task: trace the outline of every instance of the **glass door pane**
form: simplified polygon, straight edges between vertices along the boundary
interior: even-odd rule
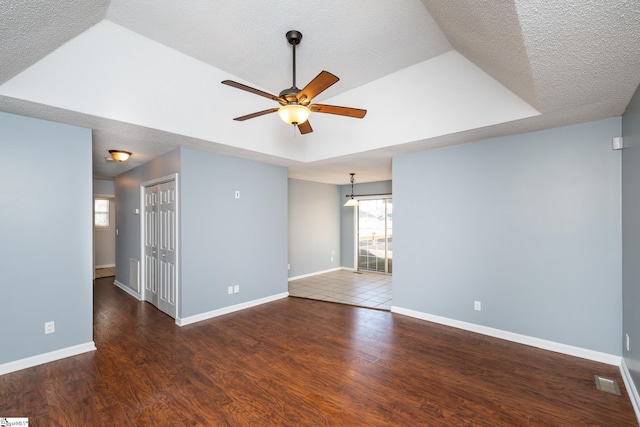
[[[359,270],[382,272],[386,272],[391,273],[392,268],[391,255],[391,199],[377,199],[375,200],[360,200],[358,210],[358,266]]]

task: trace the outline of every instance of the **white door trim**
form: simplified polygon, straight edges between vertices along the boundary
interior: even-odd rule
[[[358,206],[349,209],[352,211],[354,232],[353,239],[353,270],[357,272],[358,270],[359,243],[359,232],[358,211],[359,207]]]
[[[143,182],[140,185],[140,192],[139,202],[140,210],[139,214],[140,218],[140,246],[139,250],[140,258],[140,294],[143,301],[145,301],[144,291],[146,280],[145,273],[146,269],[144,252],[145,254],[144,228],[145,214],[144,188],[172,181],[175,181],[176,187],[176,214],[175,218],[176,224],[176,296],[176,325],[178,320],[182,315],[180,295],[181,295],[180,252],[180,195],[179,174],[175,173],[166,176]]]

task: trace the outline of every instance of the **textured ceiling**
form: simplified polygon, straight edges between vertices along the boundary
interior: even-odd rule
[[[621,102],[617,107],[601,111],[605,116],[621,115],[639,82],[640,66],[640,3],[636,0],[609,1],[603,0],[565,0],[561,2],[551,2],[544,0],[529,0],[516,2],[525,45],[530,61],[541,111],[548,113],[576,106],[594,105],[610,102],[611,98],[619,98]]]
[[[4,82],[39,60],[47,54],[53,51],[61,45],[79,34],[105,17],[109,4],[108,0],[81,1],[75,0],[57,0],[53,2],[49,0],[9,1],[2,0],[0,4],[0,67],[0,83]]]
[[[304,2],[293,7],[290,1],[275,1],[253,0],[240,2],[232,1],[191,0],[185,8],[185,3],[172,0],[150,0],[144,1],[112,0],[106,18],[122,26],[274,93],[291,86],[292,72],[291,50],[284,36],[288,30],[295,29],[303,33],[302,42],[297,50],[297,78],[300,88],[323,70],[328,70],[340,77],[340,83],[326,92],[325,97],[362,85],[398,70],[434,57],[451,49],[447,40],[422,4],[418,0],[356,1],[332,0]]]
[[[425,5],[435,18],[439,26],[445,30],[448,39],[456,50],[487,72],[535,108],[539,109],[537,93],[520,25],[517,8],[514,2],[498,1],[453,2],[446,0],[422,0]]]
[[[0,15],[0,110],[92,128],[94,139],[94,175],[109,178],[180,146],[288,166],[290,177],[346,185],[349,172],[356,172],[358,183],[391,178],[391,156],[494,137],[622,115],[640,79],[640,1],[574,0],[551,2],[542,0],[453,2],[442,0],[349,1],[305,1],[295,5],[282,1],[139,0],[41,1],[3,3]],[[239,123],[231,118],[275,106],[271,101],[219,84],[228,78],[274,93],[291,86],[291,50],[283,35],[292,28],[303,32],[303,40],[297,51],[298,88],[326,69],[342,79],[316,99],[323,102],[369,109],[363,121],[312,113],[313,134],[298,136],[274,115]],[[103,161],[111,147],[133,151],[131,161],[121,164]]]

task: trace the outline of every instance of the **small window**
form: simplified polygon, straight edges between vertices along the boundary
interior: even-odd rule
[[[95,228],[102,228],[104,229],[109,228],[109,199],[95,199],[94,210],[94,220]]]

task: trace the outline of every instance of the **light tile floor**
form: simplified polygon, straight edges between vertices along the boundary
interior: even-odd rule
[[[289,282],[289,295],[292,296],[340,303],[384,310],[390,310],[392,303],[392,275],[362,272],[355,272],[347,270],[338,270],[331,272],[295,280]]]
[[[116,272],[114,267],[109,267],[107,268],[99,268],[95,270],[95,277],[96,279],[101,278],[115,276]]]

